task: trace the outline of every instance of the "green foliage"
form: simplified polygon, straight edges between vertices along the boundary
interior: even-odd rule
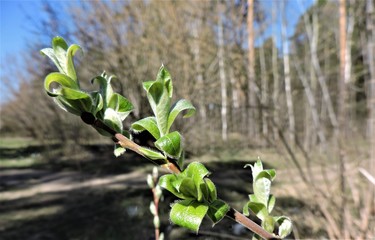
[[[183,153],[182,137],[178,131],[170,132],[171,127],[176,118],[181,112],[186,111],[185,117],[189,117],[195,114],[195,107],[188,101],[184,99],[178,101],[171,106],[173,91],[172,79],[170,74],[164,66],[161,66],[158,73],[155,81],[148,81],[143,83],[143,87],[147,93],[147,97],[153,112],[155,116],[144,118],[135,122],[131,125],[131,129],[136,132],[141,132],[145,130],[147,131],[156,139],[155,146],[168,157],[178,160],[179,166],[181,169],[183,166]]]
[[[278,235],[283,238],[290,234],[292,230],[292,224],[291,220],[287,217],[283,216],[272,216],[270,215],[275,205],[276,200],[274,196],[270,194],[271,188],[271,184],[275,177],[276,173],[274,169],[263,169],[262,163],[260,159],[253,165],[248,164],[244,167],[251,167],[253,179],[253,190],[254,194],[249,194],[249,201],[245,205],[243,209],[243,213],[248,216],[250,214],[249,209],[262,221],[262,227],[269,232],[273,232],[276,226],[276,222],[279,226]]]
[[[99,91],[88,92],[81,89],[76,73],[73,61],[73,57],[76,52],[82,48],[74,44],[69,47],[63,38],[59,37],[55,37],[52,41],[52,48],[41,49],[41,53],[49,57],[59,70],[59,72],[50,73],[45,79],[44,83],[44,87],[48,95],[54,98],[57,105],[66,111],[79,116],[85,116],[86,119],[82,119],[86,122],[88,116],[90,119],[87,123],[92,124],[98,119],[115,131],[119,133],[123,133],[123,121],[133,109],[132,105],[125,97],[113,92],[111,85],[112,76],[108,76],[105,72],[99,76],[95,77],[91,82],[99,85]],[[102,135],[112,137],[111,133],[104,129],[93,125],[94,128]],[[115,151],[116,156],[124,151],[118,148]]]
[[[143,87],[146,91],[148,100],[154,115],[142,119],[131,124],[131,130],[135,132],[147,131],[156,139],[154,144],[157,149],[151,149],[137,145],[125,136],[121,135],[122,145],[115,148],[115,155],[119,157],[125,150],[125,146],[148,158],[157,164],[169,166],[171,160],[176,160],[177,165],[174,172],[160,177],[157,185],[158,172],[154,170],[153,175],[147,177],[148,184],[154,193],[154,201],[150,205],[150,210],[154,217],[154,225],[157,230],[160,226],[160,220],[157,211],[157,203],[162,195],[161,187],[169,191],[180,199],[171,204],[170,219],[173,223],[197,232],[205,216],[212,220],[214,225],[224,218],[230,209],[229,205],[217,197],[216,185],[208,178],[210,173],[202,163],[196,162],[190,163],[182,172],[184,159],[182,137],[178,131],[170,131],[175,120],[181,112],[185,112],[184,117],[191,117],[197,111],[190,102],[184,99],[178,101],[172,105],[173,88],[171,75],[162,65],[157,75],[156,80],[144,82]],[[60,37],[55,37],[52,42],[52,47],[40,51],[52,60],[60,72],[50,73],[45,79],[44,87],[48,95],[52,97],[59,106],[66,111],[79,116],[84,122],[93,126],[100,134],[110,137],[116,137],[120,134],[127,134],[123,128],[123,122],[133,109],[133,105],[124,97],[113,91],[111,84],[113,76],[109,76],[104,72],[99,76],[95,77],[91,82],[99,87],[97,91],[88,92],[81,89],[73,63],[73,56],[81,48],[77,45],[68,46],[64,39]],[[270,194],[271,183],[276,174],[274,170],[264,170],[260,160],[253,166],[249,165],[252,169],[254,194],[249,195],[250,200],[244,208],[244,213],[249,216],[249,208],[262,222],[262,227],[269,232],[273,232],[275,225],[279,224],[279,236],[284,237],[291,232],[291,222],[289,218],[282,216],[272,217],[270,214],[275,204],[275,197]]]
[[[189,164],[183,172],[179,174],[170,174],[162,176],[159,181],[159,185],[167,190],[183,201],[177,201],[172,205],[172,209],[170,213],[170,218],[173,223],[185,227],[194,231],[198,231],[203,218],[207,215],[213,222],[215,224],[221,220],[229,210],[229,205],[223,201],[217,198],[217,193],[216,188],[212,181],[207,178],[209,172],[202,163],[194,162]]]

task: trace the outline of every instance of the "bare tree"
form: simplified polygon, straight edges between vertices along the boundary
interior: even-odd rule
[[[286,102],[288,114],[289,126],[289,139],[292,143],[296,142],[296,135],[295,128],[296,130],[295,121],[294,110],[293,101],[292,90],[290,72],[289,48],[289,44],[287,38],[286,25],[286,21],[285,4],[283,1],[282,5],[283,13],[281,30],[282,34],[283,52],[284,76],[285,80],[285,86]]]
[[[218,15],[218,43],[219,47],[218,52],[219,74],[221,90],[221,114],[222,126],[221,124],[222,132],[222,139],[223,141],[227,141],[228,136],[227,130],[228,132],[227,111],[227,90],[226,77],[224,61],[224,41],[223,16],[223,4],[220,3],[218,7],[219,8]]]

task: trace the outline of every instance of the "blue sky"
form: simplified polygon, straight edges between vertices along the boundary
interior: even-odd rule
[[[42,7],[43,3],[42,0],[0,0],[0,56],[1,60],[0,71],[0,76],[2,75],[4,70],[5,60],[10,56],[19,54],[23,51],[27,52],[27,42],[33,35],[31,27],[32,25],[30,18],[36,21],[40,20],[44,15],[42,11]],[[292,34],[294,26],[302,12],[313,3],[313,0],[286,0],[286,9],[288,17],[288,34]],[[265,10],[271,9],[271,5],[281,0],[261,0]],[[69,2],[75,2],[75,0],[45,0],[54,3]],[[272,35],[272,31],[270,27],[262,38],[266,38]],[[0,96],[0,103],[4,100],[4,96]],[[1,83],[0,88],[4,87],[2,85]],[[0,93],[4,91],[0,89]]]
[[[0,0],[0,15],[1,21],[0,41],[1,57],[2,61],[5,56],[13,53],[14,52],[19,52],[25,45],[30,34],[30,26],[28,16],[37,17],[40,15],[42,5],[40,0]]]

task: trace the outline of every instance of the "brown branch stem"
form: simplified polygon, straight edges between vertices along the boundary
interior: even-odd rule
[[[248,229],[261,237],[265,239],[280,239],[279,237],[273,234],[268,232],[260,226],[253,221],[242,214],[238,211],[231,207],[225,216],[229,218],[242,225]],[[114,135],[113,136],[115,141],[124,148],[129,149],[146,158],[147,158],[140,150],[141,146],[132,141],[121,133],[117,133],[115,132],[99,120],[96,119],[95,121],[88,123],[97,127],[101,128]],[[175,163],[168,161],[168,164],[162,164],[161,167],[165,168],[171,172],[177,174],[181,173],[181,171]]]

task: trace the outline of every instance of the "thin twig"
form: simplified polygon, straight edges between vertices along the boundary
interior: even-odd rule
[[[366,177],[371,183],[375,185],[375,177],[370,174],[369,172],[362,168],[360,168],[358,169],[360,173]]]

